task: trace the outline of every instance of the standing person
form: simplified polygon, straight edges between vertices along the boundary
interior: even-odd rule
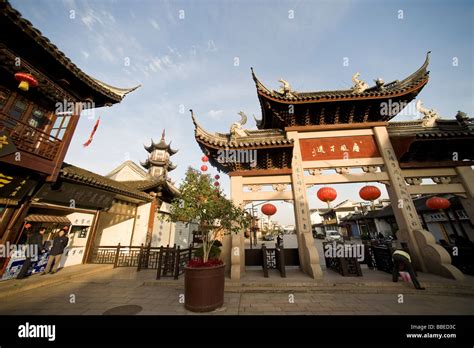
[[[24,227],[27,228],[27,239],[26,244],[28,249],[26,253],[26,257],[21,269],[16,279],[24,279],[27,275],[28,270],[32,262],[32,258],[36,260],[40,253],[44,252],[43,243],[43,236],[46,230],[43,226],[39,231],[32,231],[29,229],[32,225],[28,224]]]
[[[69,239],[66,235],[68,230],[68,226],[64,226],[59,232],[57,236],[53,239],[53,244],[51,248],[49,257],[47,265],[42,275],[44,275],[50,272],[52,266],[53,266],[51,273],[56,273],[60,263],[62,255],[65,249],[68,244]],[[54,267],[53,265],[54,261]]]
[[[403,265],[403,269],[409,273],[413,283],[416,289],[421,290],[426,289],[422,287],[418,281],[413,267],[411,263],[411,258],[408,252],[401,249],[396,249],[392,255],[393,262],[394,264],[392,278],[394,283],[398,281],[400,266]]]

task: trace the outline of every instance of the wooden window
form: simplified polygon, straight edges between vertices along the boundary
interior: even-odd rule
[[[61,140],[62,140],[66,131],[68,125],[72,116],[70,115],[58,115],[56,119],[52,129],[50,135]]]
[[[43,129],[48,123],[48,113],[44,110],[35,106],[34,106],[31,114],[27,123],[31,126],[39,129]]]
[[[8,112],[9,115],[15,119],[20,120],[25,113],[28,107],[28,101],[24,98],[19,96],[18,95],[13,104]]]
[[[5,106],[10,95],[10,91],[8,89],[0,88],[0,110],[4,110],[3,109]]]

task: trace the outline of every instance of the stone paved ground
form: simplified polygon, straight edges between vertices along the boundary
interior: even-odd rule
[[[195,314],[185,310],[179,298],[183,293],[183,281],[166,280],[161,283],[153,281],[155,271],[143,271],[138,273],[133,269],[121,269],[107,269],[102,272],[77,277],[60,284],[47,285],[3,298],[0,302],[0,314],[25,314],[42,315],[79,314],[102,315],[106,310],[123,305],[137,305],[142,307],[141,315],[160,314]],[[348,292],[335,292],[330,289],[315,291],[304,287],[290,291],[276,287],[272,290],[256,290],[251,287],[243,289],[236,284],[229,283],[231,290],[226,290],[224,307],[210,314],[224,315],[281,314],[291,315],[296,314],[337,315],[341,314],[376,315],[405,314],[474,314],[474,296],[439,295],[428,292],[403,291],[403,284],[387,293],[368,293],[362,287],[360,291],[349,288]],[[404,303],[398,303],[398,293],[404,293]],[[75,303],[70,303],[71,295],[75,295]],[[334,286],[335,290],[346,285],[342,284]],[[279,282],[278,278],[274,278],[273,282]]]

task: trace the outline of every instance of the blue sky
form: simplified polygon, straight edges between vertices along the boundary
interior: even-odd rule
[[[473,53],[474,7],[472,1],[387,1],[368,0],[354,1],[188,1],[102,0],[98,1],[66,0],[13,0],[12,4],[86,73],[107,83],[118,87],[143,86],[124,99],[121,104],[96,110],[95,115],[101,117],[101,124],[91,145],[86,150],[82,147],[95,122],[92,117],[82,116],[65,161],[104,175],[128,158],[136,162],[147,157],[142,145],[152,138],[158,141],[164,127],[168,138],[179,151],[173,158],[178,167],[171,176],[178,183],[188,165],[199,167],[202,154],[194,139],[193,128],[188,109],[192,108],[202,126],[211,131],[227,132],[231,123],[239,119],[237,112],[242,110],[249,115],[260,116],[260,108],[250,70],[252,65],[258,77],[269,87],[278,89],[278,78],[283,77],[298,91],[343,89],[351,87],[351,76],[359,70],[362,79],[371,84],[373,79],[381,76],[386,82],[407,77],[423,63],[426,51],[431,50],[430,81],[419,96],[427,107],[436,109],[443,117],[452,118],[459,109],[473,115]],[[357,199],[357,191],[363,185],[336,185],[339,193],[338,202],[346,198]],[[290,205],[281,202],[276,219],[284,223],[291,223]],[[317,201],[314,187],[308,190],[310,208],[323,207],[323,203]],[[221,174],[222,187],[228,192],[229,179]],[[395,120],[409,119],[417,116],[398,116]],[[349,66],[343,66],[344,57],[349,58]],[[256,127],[250,116],[248,128]],[[234,66],[235,58],[239,59],[239,66]]]

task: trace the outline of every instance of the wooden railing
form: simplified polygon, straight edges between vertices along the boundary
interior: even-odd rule
[[[262,262],[264,277],[269,277],[268,269],[275,269],[279,270],[281,277],[286,277],[285,262],[285,252],[283,246],[283,244],[279,245],[276,243],[274,248],[266,248],[265,244],[262,244],[262,258],[263,258]]]
[[[50,135],[36,128],[31,126],[26,123],[11,117],[3,113],[0,113],[0,131],[6,131],[6,133],[12,140],[17,149],[26,152],[45,158],[49,160],[54,160],[59,152],[61,145],[61,140]]]
[[[330,269],[337,272],[343,276],[362,276],[362,271],[359,262],[356,257],[329,257],[326,252],[326,246],[334,245],[331,243],[323,242],[323,247],[325,260],[326,264],[326,268]]]
[[[197,248],[190,247],[182,250],[179,246],[154,247],[141,245],[142,246],[122,246],[119,244],[116,246],[100,246],[95,248],[91,256],[90,263],[107,264],[113,264],[114,268],[119,267],[137,267],[137,272],[146,269],[157,269],[157,279],[164,277],[172,277],[177,280],[180,275],[184,273],[184,268],[187,264],[194,256]]]

